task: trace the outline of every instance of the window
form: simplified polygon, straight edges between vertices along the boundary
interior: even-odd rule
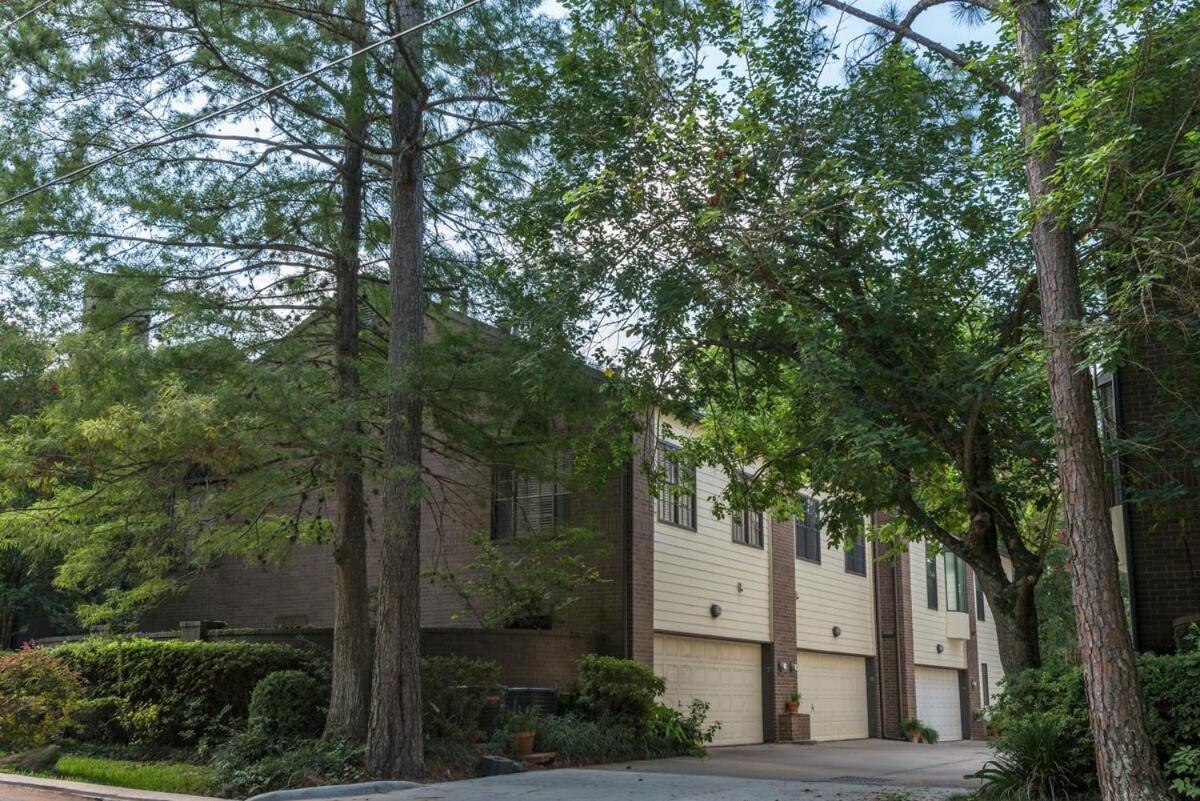
[[[800,499],[804,511],[795,519],[796,549],[796,557],[820,564],[821,559],[820,530],[820,515],[819,502],[815,499],[802,495]]]
[[[732,535],[733,541],[762,549],[764,540],[764,516],[762,512],[748,511],[734,511],[732,515]]]
[[[986,599],[980,582],[976,574],[975,581],[976,609],[977,619],[980,621],[986,621]]]
[[[658,520],[692,530],[696,530],[696,500],[695,493],[696,469],[683,466],[676,452],[678,447],[659,441],[659,466],[663,473],[664,483],[658,502]]]
[[[955,555],[950,553],[944,553],[945,562],[947,603],[946,610],[951,611],[964,612],[968,611],[966,588],[966,577],[967,567],[965,563]]]
[[[939,609],[939,599],[937,569],[936,557],[931,554],[926,556],[927,605],[929,609]]]
[[[981,670],[982,702],[984,706],[990,706],[990,684],[988,676],[988,667],[986,663],[981,663]]]
[[[845,572],[865,576],[867,571],[866,566],[866,556],[865,533],[860,521],[857,535],[851,547],[845,553]]]
[[[550,529],[568,519],[570,514],[571,495],[569,490],[558,478],[544,478],[519,474],[510,467],[494,467],[493,475],[492,537],[497,540],[504,540]],[[561,476],[567,465],[562,462],[555,464],[555,472]]]

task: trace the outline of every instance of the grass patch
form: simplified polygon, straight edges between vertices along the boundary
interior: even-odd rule
[[[61,778],[90,783],[144,790],[185,794],[203,795],[210,791],[215,782],[215,772],[210,766],[175,762],[138,762],[91,757],[67,755],[60,758],[56,765],[56,775]]]

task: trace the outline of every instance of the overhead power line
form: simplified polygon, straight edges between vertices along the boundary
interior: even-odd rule
[[[42,0],[44,1],[0,26],[0,33],[4,33],[24,19],[32,15],[55,0]]]
[[[184,131],[255,103],[275,93],[304,81],[324,71],[444,20],[457,15],[484,1],[470,0],[462,5],[377,41],[280,83],[253,94],[230,105],[206,114],[168,130],[152,138],[118,150],[103,158],[87,164],[39,185],[0,201],[0,208],[4,207],[44,190],[70,181],[133,152],[151,147]],[[53,0],[45,0],[44,5]],[[34,12],[35,8],[23,16]]]

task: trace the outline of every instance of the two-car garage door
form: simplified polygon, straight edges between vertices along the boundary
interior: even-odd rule
[[[686,712],[692,700],[698,698],[710,703],[708,721],[721,723],[713,745],[761,743],[763,739],[762,651],[760,644],[688,637],[656,635],[654,645],[654,670],[666,683],[665,703]]]
[[[962,712],[958,671],[953,669],[922,667],[916,667],[915,672],[917,715],[920,720],[937,731],[941,741],[959,740],[963,739]]]
[[[813,740],[820,741],[867,738],[869,725],[866,668],[865,657],[800,651],[797,656],[798,688],[802,696],[801,710],[810,714]]]

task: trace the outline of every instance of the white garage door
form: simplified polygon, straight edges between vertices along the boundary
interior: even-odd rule
[[[654,669],[666,682],[665,704],[685,711],[695,697],[710,703],[709,721],[722,723],[713,744],[724,745],[759,743],[763,742],[761,646],[757,644],[695,638],[657,635],[654,644]]]
[[[799,651],[797,658],[799,691],[802,696],[801,711],[811,714],[812,739],[819,741],[868,738],[868,705],[865,657],[838,655]]]
[[[916,667],[915,678],[917,701],[917,716],[925,724],[935,729],[941,741],[958,740],[963,739],[958,671],[950,669]]]

